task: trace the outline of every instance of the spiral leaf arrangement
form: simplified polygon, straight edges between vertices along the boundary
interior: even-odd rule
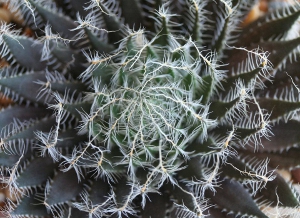
[[[300,201],[299,194],[274,169],[290,169],[300,165],[299,111],[300,103],[297,72],[300,39],[290,34],[300,15],[300,5],[295,5],[277,9],[241,29],[241,23],[256,1],[220,0],[51,0],[2,0],[24,20],[24,27],[28,27],[34,32],[33,36],[26,36],[10,24],[1,23],[0,36],[0,54],[10,65],[1,69],[0,81],[1,91],[15,102],[0,112],[1,139],[0,144],[1,182],[9,187],[18,202],[8,202],[5,210],[10,217],[199,217],[222,218],[228,215],[250,217],[268,217],[266,206],[290,208],[297,211]]]

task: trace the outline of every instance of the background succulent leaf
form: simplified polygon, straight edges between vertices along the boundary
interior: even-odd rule
[[[12,106],[5,108],[1,110],[0,123],[0,129],[4,128],[6,126],[11,123],[13,119],[17,119],[22,122],[26,120],[33,119],[40,119],[46,117],[47,115],[51,115],[51,111],[45,110],[45,108],[40,107],[23,107],[25,106],[14,105],[12,108]],[[34,117],[31,115],[34,114]]]
[[[75,33],[71,30],[76,28],[76,24],[71,19],[67,17],[50,10],[35,2],[36,1],[29,0],[30,4],[34,7],[36,12],[41,16],[44,21],[49,23],[53,29],[55,31],[60,34],[60,36],[68,39],[72,39],[72,37],[76,34],[76,30]],[[56,22],[59,20],[61,22]]]
[[[285,207],[295,207],[299,206],[300,201],[299,200],[299,195],[295,190],[291,190],[290,185],[286,183],[286,182],[278,173],[273,181],[267,183],[266,185],[266,189],[262,189],[260,193],[259,191],[257,198],[261,196],[261,201],[265,200],[266,202],[270,202],[273,206],[279,203],[278,202],[284,206]],[[266,193],[267,188],[268,189],[273,189],[276,191],[274,192],[270,192]]]
[[[236,182],[231,180],[225,179],[222,183],[222,189],[220,190],[217,189],[216,193],[208,192],[209,197],[213,200],[212,201],[224,208],[229,212],[232,212],[237,215],[240,214],[251,216],[262,217],[266,217],[264,218],[268,217],[260,211],[258,207],[249,194],[240,184]],[[235,194],[239,192],[239,195]],[[248,206],[243,206],[243,204]],[[230,199],[230,202],[227,200]]]
[[[40,44],[36,42],[32,39],[27,37],[5,34],[1,36],[4,44],[5,42],[4,48],[6,46],[8,51],[2,55],[7,58],[6,59],[13,63],[17,63],[18,65],[27,69],[31,69],[37,71],[45,69],[46,65],[46,61],[41,61],[41,56],[42,44]],[[27,55],[29,51],[31,55]]]
[[[272,38],[277,39],[283,38],[297,20],[299,18],[300,12],[298,6],[291,6],[289,7],[284,7],[275,12],[275,11],[260,18],[255,21],[247,26],[243,31],[240,37],[242,37],[243,44],[246,46],[250,45],[250,43],[256,43],[262,41],[260,40],[266,41]]]
[[[42,217],[48,217],[48,213],[46,209],[36,198],[36,196],[32,195],[31,195],[27,197],[25,196],[10,215],[12,216],[19,217],[26,216],[29,214],[33,215],[31,216]]]
[[[40,72],[30,72],[28,73],[16,75],[11,75],[6,77],[2,77],[1,82],[0,80],[1,89],[7,96],[17,100],[21,100],[24,99],[29,101],[34,102],[44,103],[44,101],[40,99],[40,101],[37,97],[38,92],[39,94],[40,85],[39,85],[34,82],[38,81],[42,81],[46,82],[46,79],[44,73]]]
[[[69,202],[77,197],[83,190],[83,184],[79,182],[78,181],[76,172],[74,170],[70,170],[70,171],[64,173],[60,171],[56,173],[56,175],[52,178],[50,183],[51,185],[48,189],[45,194],[45,202],[49,208],[58,206],[58,207],[63,204]],[[68,192],[63,192],[60,190],[68,190]]]
[[[17,185],[18,183],[18,188],[22,189],[31,188],[29,189],[39,186],[47,181],[48,178],[53,174],[54,174],[54,170],[57,165],[58,164],[53,162],[52,158],[48,157],[44,157],[46,158],[35,158],[25,165],[19,174],[16,180]],[[43,164],[43,168],[39,167]]]

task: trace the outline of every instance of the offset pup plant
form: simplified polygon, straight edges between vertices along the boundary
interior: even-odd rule
[[[299,194],[273,169],[294,168],[300,165],[299,131],[300,127],[299,114],[300,104],[297,72],[300,38],[290,38],[290,32],[300,16],[300,5],[288,6],[276,10],[241,29],[241,23],[256,1],[219,0],[66,0],[2,0],[24,20],[24,24],[34,31],[34,37],[24,36],[11,25],[2,23],[0,35],[1,57],[5,58],[10,65],[1,69],[0,90],[15,103],[0,112],[1,137],[0,146],[1,182],[6,184],[17,198],[17,202],[8,202],[5,210],[10,217],[194,217],[208,217],[215,218],[228,217],[228,213],[235,217],[267,217],[272,215],[265,210],[266,206],[289,208],[293,216],[299,214]]]

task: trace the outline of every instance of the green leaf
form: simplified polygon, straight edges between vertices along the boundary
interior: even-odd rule
[[[274,180],[267,182],[266,187],[260,191],[256,197],[261,199],[259,200],[263,201],[270,202],[272,206],[276,206],[279,200],[279,205],[285,207],[296,207],[300,205],[299,196],[295,190],[293,190],[291,186],[287,184],[283,178],[278,174],[274,172],[276,176]]]
[[[1,168],[4,167],[12,168],[20,159],[21,155],[19,154],[9,154],[6,152],[2,152],[4,151],[0,152],[0,162]],[[26,152],[23,157],[24,160],[23,160],[20,162],[24,161],[26,159],[30,158],[31,154],[32,156],[31,152]]]
[[[213,208],[209,208],[207,213],[208,215],[204,217],[209,218],[230,218],[226,215],[226,211],[225,214],[223,211],[223,214],[221,209],[214,208],[213,206]]]
[[[210,105],[211,117],[209,118],[214,119],[220,119],[224,117],[225,117],[228,112],[228,111],[232,111],[237,103],[241,100],[240,99],[239,97],[229,102],[216,101],[211,103]]]
[[[263,40],[266,41],[272,38],[276,38],[277,39],[281,38],[286,35],[286,34],[291,28],[294,23],[299,19],[300,13],[299,7],[295,6],[295,8],[291,7],[287,8],[282,8],[276,12],[272,12],[250,24],[244,29],[241,35],[239,40],[240,44],[237,45],[238,47],[243,46],[247,46],[251,43],[257,43]],[[292,12],[286,12],[290,10]],[[280,15],[278,18],[278,13]]]
[[[298,91],[294,85],[295,84],[298,88],[300,84],[300,83],[297,78],[299,73],[300,66],[300,62],[299,61],[295,62],[294,60],[288,59],[286,61],[285,67],[281,69],[277,70],[275,76],[270,80],[272,81],[267,81],[263,84],[267,87],[262,90],[257,90],[256,93],[260,96],[264,96],[267,90],[269,96],[273,96],[277,94],[278,93],[282,93],[286,92],[287,89],[296,93],[298,92]],[[295,53],[295,57],[299,57],[300,55],[299,53]]]
[[[142,25],[142,20],[143,22],[141,3],[137,0],[128,0],[126,1],[120,1],[120,6],[122,13],[122,15],[125,19],[125,23],[129,25],[129,27],[133,29],[137,29],[141,27]]]
[[[64,44],[55,40],[54,40],[49,41],[49,42],[51,50],[51,55],[53,55],[53,58],[50,58],[49,62],[51,62],[51,67],[55,70],[61,71],[65,71],[67,68],[67,72],[74,78],[77,78],[86,68],[83,63],[86,61],[84,55]]]
[[[286,124],[284,121],[280,121],[274,124],[273,128],[272,126],[272,131],[273,135],[268,139],[266,139],[262,138],[262,146],[258,147],[259,151],[282,151],[294,146],[298,146],[300,143],[300,136],[299,132],[300,126],[300,122],[295,120],[289,120]]]
[[[122,25],[122,23],[118,16],[114,11],[112,8],[107,7],[107,4],[106,4],[101,1],[97,2],[99,6],[103,12],[100,12],[106,25],[106,29],[109,31],[108,35],[109,43],[113,44],[121,40],[122,40],[121,31],[121,30],[125,28]]]
[[[185,192],[176,186],[172,186],[169,184],[168,183],[168,187],[170,194],[171,192],[174,197],[173,197],[176,201],[178,205],[183,205],[189,209],[191,211],[195,212],[196,208],[194,204],[194,200],[192,196],[189,194]],[[185,190],[189,190],[187,186],[187,185],[180,183],[182,184],[178,184]]]
[[[81,116],[80,112],[89,112],[91,107],[92,103],[86,102],[76,102],[74,103],[65,103],[63,106],[64,109],[72,115],[79,119],[81,119]]]
[[[154,44],[159,44],[157,45],[165,46],[169,45],[169,38],[170,28],[167,21],[166,17],[161,17],[161,25],[157,31],[158,31],[157,36],[157,38],[154,42]]]
[[[212,94],[213,79],[212,78],[210,75],[207,75],[202,77],[203,81],[203,84],[201,88],[201,91],[199,91],[199,95],[203,96],[202,97],[202,100],[203,104],[209,103],[208,102]]]
[[[162,195],[154,193],[149,193],[147,198],[146,199],[146,205],[144,209],[142,210],[141,211],[141,218],[158,217],[166,217],[168,206],[170,206],[171,203],[165,194]],[[167,204],[168,202],[169,204],[169,205]]]
[[[87,5],[90,1],[88,0],[72,0],[68,1],[69,5],[68,4],[69,8],[71,6],[74,13],[79,12],[80,16],[84,16],[84,17],[88,15],[91,11],[89,10],[85,10],[85,8],[83,6]],[[61,0],[57,0],[55,1],[61,2]]]
[[[106,53],[108,53],[114,50],[114,46],[104,41],[103,41],[95,35],[92,31],[87,28],[84,29],[84,30],[90,42],[91,46],[101,54]]]
[[[114,190],[117,207],[118,208],[120,208],[127,204],[129,202],[126,202],[128,196],[130,195],[131,191],[131,185],[127,184],[128,182],[126,178],[124,177],[118,181]]]
[[[14,120],[12,119],[16,119],[22,122],[23,121],[31,119],[36,119],[36,118],[40,119],[48,115],[52,114],[52,112],[42,107],[34,107],[30,106],[28,107],[16,105],[0,110],[0,130],[4,127],[9,124]]]
[[[55,125],[55,118],[53,117],[48,117],[32,122],[27,123],[29,124],[24,124],[16,122],[14,125],[5,127],[6,129],[7,130],[1,132],[1,137],[3,141],[3,143],[13,144],[17,142],[24,142],[24,144],[28,140],[34,141],[35,139],[35,132],[37,131],[41,131],[46,132],[50,131],[51,127]]]
[[[204,21],[200,20],[201,9],[202,9],[200,5],[195,2],[197,1],[187,1],[186,4],[187,4],[186,6],[187,10],[184,12],[187,14],[186,19],[186,25],[189,32],[189,34],[192,38],[192,40],[198,42],[201,38],[201,22],[203,22]]]
[[[271,113],[270,117],[270,121],[280,120],[281,118],[288,117],[291,115],[293,111],[300,109],[300,101],[298,102],[291,101],[285,100],[281,100],[266,98],[259,98],[257,100],[261,108],[265,109]]]
[[[257,171],[251,167],[249,162],[248,164],[247,161],[240,160],[239,158],[233,156],[229,156],[227,160],[227,164],[224,164],[222,167],[222,175],[225,177],[237,180],[238,181],[244,181],[251,180],[255,180],[255,178],[246,173],[242,173],[240,172],[245,172],[252,173]]]
[[[66,172],[59,171],[54,177],[50,183],[49,191],[46,196],[45,202],[50,206],[60,205],[68,202],[76,198],[83,190],[83,184],[78,181],[77,175],[75,171],[74,170],[70,170]]]
[[[298,147],[293,147],[288,149],[276,151],[269,151],[261,152],[259,151],[254,153],[246,150],[238,151],[240,155],[251,157],[255,158],[259,160],[264,160],[269,159],[269,163],[268,166],[279,169],[286,169],[288,170],[292,168],[299,167],[300,165],[300,148]],[[282,140],[290,138],[288,137],[284,137]],[[283,143],[282,147],[286,146]]]
[[[35,83],[37,81],[44,81],[46,84],[46,78],[44,72],[32,72],[34,73],[30,73],[15,75],[0,78],[0,82],[1,90],[2,92],[7,93],[8,97],[12,97],[13,99],[18,100],[21,98],[24,98],[32,102],[38,102],[43,104],[45,100],[41,99],[37,99],[36,95],[37,96],[39,92],[39,90],[41,86],[40,85]],[[51,101],[47,102],[51,104]]]
[[[35,70],[37,71],[44,70],[46,66],[46,62],[45,61],[41,61],[41,53],[43,45],[42,44],[37,42],[30,38],[23,36],[15,36],[7,34],[3,34],[2,37],[6,46],[7,46],[9,50],[9,54],[3,57],[5,58],[9,61],[16,61],[16,63],[22,67],[25,67],[26,69]],[[9,56],[10,54],[13,56],[13,60],[10,60]]]
[[[253,48],[257,48],[257,47],[261,48],[265,51],[267,51],[271,54],[268,58],[271,63],[272,63],[272,67],[275,69],[279,68],[289,55],[290,56],[293,52],[297,52],[297,48],[300,43],[300,37],[298,38],[293,39],[286,41],[274,41],[258,43],[257,45],[253,46]]]
[[[201,160],[202,156],[197,156],[195,157],[194,157],[189,160],[188,161],[186,166],[187,166],[186,168],[180,171],[180,176],[191,181],[195,179],[197,180],[201,180],[203,178],[202,169]]]
[[[292,57],[293,53],[297,54],[297,48],[300,43],[300,37],[291,40],[285,41],[270,41],[251,44],[251,46],[247,47],[247,50],[253,50],[258,48],[265,52],[269,53],[268,59],[272,65],[273,70],[274,69],[271,73],[275,73],[277,69],[279,69],[287,59],[288,57]],[[231,49],[228,54],[228,63],[232,63],[228,66],[230,66],[230,72],[232,69],[239,69],[239,65],[247,59],[249,53],[243,50],[237,49]],[[258,65],[256,68],[259,67]],[[259,56],[256,57],[259,58]]]
[[[90,185],[89,198],[93,204],[94,205],[100,204],[106,201],[112,187],[105,181],[101,179],[96,179],[98,180],[92,181],[92,184]],[[95,191],[96,190],[98,191]]]
[[[198,140],[194,140],[191,144],[190,143],[186,149],[187,152],[191,152],[194,154],[192,155],[199,156],[206,155],[218,152],[220,152],[221,149],[219,147],[217,148],[215,144],[215,139],[214,141],[211,137],[207,137],[209,138],[203,142],[198,142]]]
[[[238,72],[234,75],[228,75],[228,76],[225,81],[224,79],[221,83],[221,85],[223,88],[221,91],[225,93],[227,93],[231,90],[235,90],[233,89],[237,86],[236,85],[235,83],[239,80],[241,80],[245,86],[249,85],[251,81],[257,77],[261,71],[263,67],[261,63],[260,65],[248,71],[244,72]]]
[[[73,39],[77,32],[79,31],[72,31],[73,28],[74,30],[77,26],[73,20],[72,20],[68,17],[62,14],[58,13],[55,12],[47,8],[46,8],[32,0],[27,0],[31,3],[30,4],[34,6],[36,12],[42,17],[44,21],[49,23],[54,31],[58,33],[63,37],[69,39]]]
[[[54,174],[54,171],[58,164],[54,163],[52,158],[48,157],[44,157],[42,158],[35,158],[25,165],[26,166],[22,168],[22,170],[17,177],[16,182],[19,188],[26,188],[24,189],[30,188],[28,189],[34,188],[38,186],[40,186],[45,182],[46,182],[48,178]]]
[[[87,140],[87,136],[83,134],[83,135],[76,134],[77,132],[78,131],[73,128],[70,128],[59,132],[58,139],[59,139],[56,144],[55,147],[57,148],[61,148],[65,149],[72,148],[79,145]]]
[[[40,201],[36,200],[36,196],[32,195],[28,196],[30,197],[26,196],[21,199],[21,201],[14,210],[10,212],[10,215],[14,217],[27,217],[29,213],[32,217],[40,217],[38,218],[45,217],[45,218],[50,216],[49,215],[45,207]]]
[[[93,70],[92,75],[95,80],[98,81],[99,85],[99,90],[102,90],[105,86],[105,85],[109,83],[112,76],[115,71],[115,68],[113,66],[102,63],[101,63]]]
[[[241,184],[233,180],[226,179],[220,184],[220,188],[216,188],[216,192],[214,194],[212,191],[208,190],[207,194],[209,198],[211,198],[212,202],[218,205],[218,207],[226,209],[228,212],[232,212],[237,215],[238,214],[243,214],[244,216],[248,215],[249,216],[255,216],[261,218],[266,218],[268,217],[264,214],[263,214],[249,194],[244,188]]]
[[[69,210],[64,213],[62,218],[70,218],[70,214],[72,218],[90,218],[89,214],[88,212],[80,211],[80,210],[76,208],[71,208],[70,206]]]
[[[255,134],[259,132],[261,129],[261,127],[240,127],[236,126],[235,128],[235,132],[238,133],[238,137],[240,142],[241,142],[242,144],[243,140],[251,139],[251,137],[255,137]],[[228,136],[228,132],[232,130],[232,126],[226,125],[219,125],[218,128],[213,131],[214,134],[218,136],[224,137]]]

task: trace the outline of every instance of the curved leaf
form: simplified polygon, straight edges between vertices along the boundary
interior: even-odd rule
[[[269,181],[266,185],[266,189],[261,189],[257,196],[262,201],[270,202],[272,206],[276,206],[278,204],[278,200],[280,202],[279,206],[288,207],[296,207],[300,205],[300,201],[299,194],[297,191],[293,190],[293,188],[285,182],[285,181],[278,173],[273,181]]]
[[[244,216],[248,215],[249,216],[254,216],[262,218],[267,218],[267,216],[261,212],[261,211],[253,200],[250,195],[244,188],[241,184],[235,181],[226,179],[220,184],[220,188],[216,188],[216,192],[214,193],[208,190],[208,197],[221,208],[225,208],[228,212],[232,212],[235,214],[243,214]]]
[[[7,34],[3,34],[2,37],[5,44],[8,48],[9,52],[9,54],[3,57],[9,60],[10,53],[13,56],[13,61],[14,61],[22,67],[24,67],[28,69],[33,70],[39,71],[45,69],[46,65],[46,61],[41,61],[41,53],[43,45],[42,44],[37,42],[30,38],[23,36],[15,36]]]
[[[78,181],[77,175],[75,171],[71,170],[66,172],[59,171],[54,177],[50,183],[50,188],[49,186],[48,192],[45,198],[45,201],[50,207],[63,204],[64,203],[68,202],[76,198],[83,190],[83,184],[79,182]]]
[[[25,166],[22,170],[17,177],[16,181],[18,185],[18,187],[22,189],[23,188],[27,189],[28,188],[30,189],[35,187],[40,186],[45,182],[46,182],[48,178],[54,174],[54,170],[58,164],[53,162],[53,159],[49,157],[44,157],[42,158],[36,158],[30,161]]]

